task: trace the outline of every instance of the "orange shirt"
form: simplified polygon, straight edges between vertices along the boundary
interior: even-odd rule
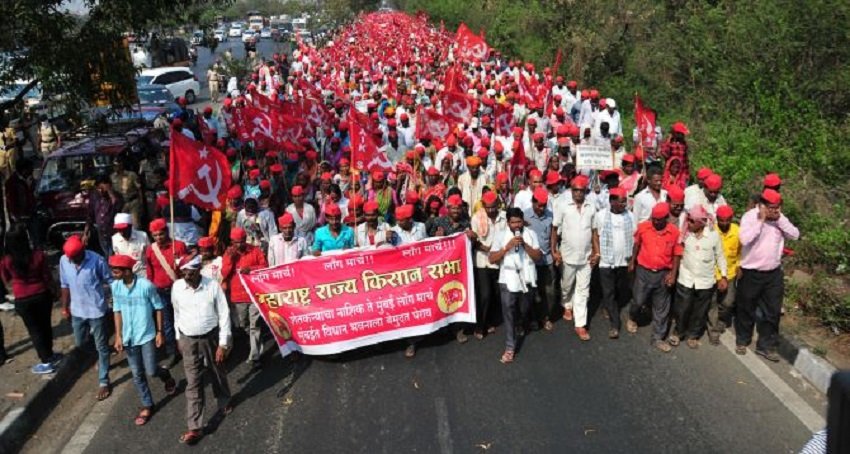
[[[679,241],[680,230],[674,225],[668,222],[664,230],[658,231],[654,228],[651,219],[639,224],[634,235],[634,241],[635,245],[640,245],[637,260],[639,265],[650,270],[667,270],[672,269],[673,263],[673,258],[677,253],[681,256],[681,250],[676,247]]]

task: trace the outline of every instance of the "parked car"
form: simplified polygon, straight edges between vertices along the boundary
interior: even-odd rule
[[[228,35],[224,29],[219,29],[215,30],[214,35],[215,39],[219,42],[227,42]]]
[[[260,32],[260,38],[263,39],[271,39],[272,37],[272,33],[271,29],[267,28],[263,28]]]
[[[174,97],[168,88],[161,85],[143,85],[138,87],[139,102],[141,109],[141,115],[144,120],[152,122],[160,113],[166,113],[169,117],[179,113],[181,109],[177,104]]]
[[[243,33],[243,28],[240,26],[235,24],[230,26],[232,27],[230,28],[228,33],[230,37],[241,37]]]
[[[121,132],[112,132],[101,136],[73,139],[47,157],[42,166],[40,178],[36,187],[36,213],[47,222],[46,238],[49,245],[58,249],[69,235],[82,233],[86,223],[90,195],[94,188],[94,180],[101,175],[107,175],[111,172],[113,159],[119,155],[129,157],[131,162],[136,162],[154,147],[159,147],[158,133],[148,128],[135,128]]]
[[[184,97],[190,105],[195,102],[201,89],[198,81],[191,69],[184,67],[163,67],[143,70],[137,78],[137,85],[161,85],[166,87],[175,98]]]
[[[204,34],[203,32],[198,30],[199,31],[194,31],[190,40],[190,44],[192,45],[199,46],[203,44],[204,42]]]

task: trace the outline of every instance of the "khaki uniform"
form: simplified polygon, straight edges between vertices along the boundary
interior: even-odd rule
[[[57,149],[59,144],[59,135],[55,128],[52,124],[43,122],[40,127],[40,146],[42,155],[46,158],[51,153]]]
[[[142,201],[139,195],[140,182],[136,173],[125,170],[121,175],[113,174],[111,179],[114,190],[121,195],[124,201],[124,212],[131,214],[133,221],[133,226],[139,230],[141,227],[141,221],[140,221]]]
[[[219,76],[217,72],[213,69],[209,69],[207,72],[207,81],[208,81],[211,100],[214,102],[218,102],[219,96]]]

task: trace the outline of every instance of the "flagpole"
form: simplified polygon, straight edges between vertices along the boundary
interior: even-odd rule
[[[172,129],[171,134],[169,158],[169,186],[168,191],[169,195],[170,217],[171,222],[169,232],[172,245],[172,260],[176,260],[176,245],[174,235],[175,226],[174,223],[174,199],[173,195],[174,191],[174,183],[173,179],[175,175],[174,169],[175,155],[173,136],[174,136],[174,130]]]

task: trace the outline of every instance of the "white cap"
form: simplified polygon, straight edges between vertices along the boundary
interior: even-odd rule
[[[479,121],[478,117],[472,117],[470,124],[471,128],[478,128],[479,126]]]
[[[132,225],[132,216],[127,213],[117,213],[114,218],[114,227],[121,225],[123,226]]]
[[[201,259],[200,255],[194,255],[191,259],[185,260],[180,263],[180,269],[199,269],[201,265]]]
[[[486,90],[486,94],[488,97],[492,97],[496,96],[496,90],[492,88]]]
[[[616,108],[616,103],[614,99],[612,98],[607,98],[606,101],[606,106],[612,108]]]

